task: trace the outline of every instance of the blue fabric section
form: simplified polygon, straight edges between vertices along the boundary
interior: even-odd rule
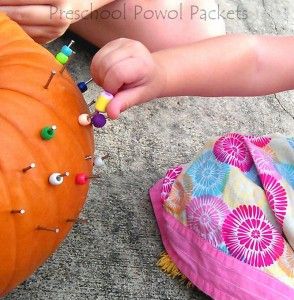
[[[275,168],[276,167],[278,171],[287,182],[294,188],[294,165],[284,164],[275,164]]]
[[[192,193],[194,197],[197,197],[205,195],[217,196],[222,194],[228,178],[230,167],[226,164],[218,162],[215,157],[212,151],[207,151],[200,156],[190,167],[187,171],[187,173],[192,179],[194,186]]]

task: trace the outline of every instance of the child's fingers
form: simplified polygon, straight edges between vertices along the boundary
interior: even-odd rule
[[[50,15],[50,11],[49,6],[39,5],[33,5],[29,6],[0,6],[0,11],[5,12],[10,18],[16,22],[21,25],[49,25],[53,23],[53,19]],[[57,20],[54,20],[54,24],[55,22]]]
[[[144,77],[144,66],[141,60],[134,58],[128,58],[112,66],[107,72],[103,81],[102,86],[105,90],[115,95],[119,89],[120,90],[124,85],[128,85],[130,87],[134,87],[138,86],[143,83]]]
[[[127,49],[121,48],[120,47],[115,50],[114,50],[107,54],[100,60],[99,64],[99,68],[97,68],[98,73],[96,74],[98,75],[97,79],[105,79],[106,75],[112,67],[127,59],[134,57],[133,52]]]
[[[31,26],[23,25],[22,27],[25,32],[30,36],[37,42],[43,44],[44,44],[56,38],[56,36],[60,36],[63,34],[65,30],[62,30],[58,28],[54,28],[50,26]],[[44,32],[46,32],[46,35],[44,35]]]
[[[140,103],[142,103],[148,100],[149,100],[146,96],[145,91],[146,87],[135,87],[137,88],[127,89],[129,90],[124,90],[116,94],[114,98],[109,104],[107,107],[107,115],[112,119],[116,119],[119,117],[120,113]]]
[[[122,38],[111,41],[107,44],[98,51],[93,58],[91,66],[91,70],[94,80],[95,78],[98,83],[101,76],[101,69],[103,69],[103,62],[106,62],[105,57],[109,55],[117,50],[121,50],[127,39]]]

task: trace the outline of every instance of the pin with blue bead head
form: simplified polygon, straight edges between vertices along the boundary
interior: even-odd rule
[[[88,81],[84,82],[83,81],[78,83],[77,85],[81,92],[84,93],[88,90],[88,84],[93,81],[93,78],[90,78]]]
[[[61,52],[62,53],[68,57],[70,57],[74,52],[71,48],[71,46],[76,42],[73,40],[72,39],[68,46],[65,45],[62,47]]]
[[[69,44],[68,46],[64,45],[59,53],[55,57],[57,61],[63,65],[65,65],[68,61],[70,56],[71,57],[75,52],[70,48],[74,43],[73,39]]]

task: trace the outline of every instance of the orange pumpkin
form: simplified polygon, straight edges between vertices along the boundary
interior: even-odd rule
[[[77,218],[83,206],[88,190],[88,185],[76,185],[75,180],[75,175],[81,172],[92,175],[92,162],[84,158],[93,154],[93,136],[92,127],[81,127],[77,121],[80,114],[88,112],[88,108],[78,88],[66,71],[62,75],[59,71],[62,67],[49,52],[26,35],[19,26],[3,14],[0,14],[0,246],[0,296],[3,296],[24,280],[52,254],[71,229],[73,223],[67,220]],[[49,183],[48,178],[55,172],[59,173],[70,172],[69,176],[65,178],[61,185],[54,186]],[[57,125],[56,135],[50,140],[46,141],[40,137],[41,128]],[[44,88],[52,70],[57,72],[48,89]],[[36,163],[36,167],[26,172],[21,171],[32,163]],[[42,230],[42,228],[59,228],[59,233]],[[25,214],[12,213],[21,209],[25,210]]]

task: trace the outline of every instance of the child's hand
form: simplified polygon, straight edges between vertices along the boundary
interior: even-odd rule
[[[72,22],[70,14],[66,15],[66,11],[77,9],[78,0],[0,0],[0,11],[5,13],[12,19],[22,26],[23,29],[36,41],[43,44],[53,40],[61,36],[68,28]]]
[[[94,81],[101,86],[107,91],[115,95],[114,99],[110,103],[107,108],[108,116],[113,119],[118,118],[119,114],[125,110],[135,105],[143,103],[153,99],[159,97],[165,83],[165,78],[163,70],[154,59],[152,55],[144,45],[139,42],[123,38],[112,41],[105,46],[95,55],[91,66],[91,70]]]

